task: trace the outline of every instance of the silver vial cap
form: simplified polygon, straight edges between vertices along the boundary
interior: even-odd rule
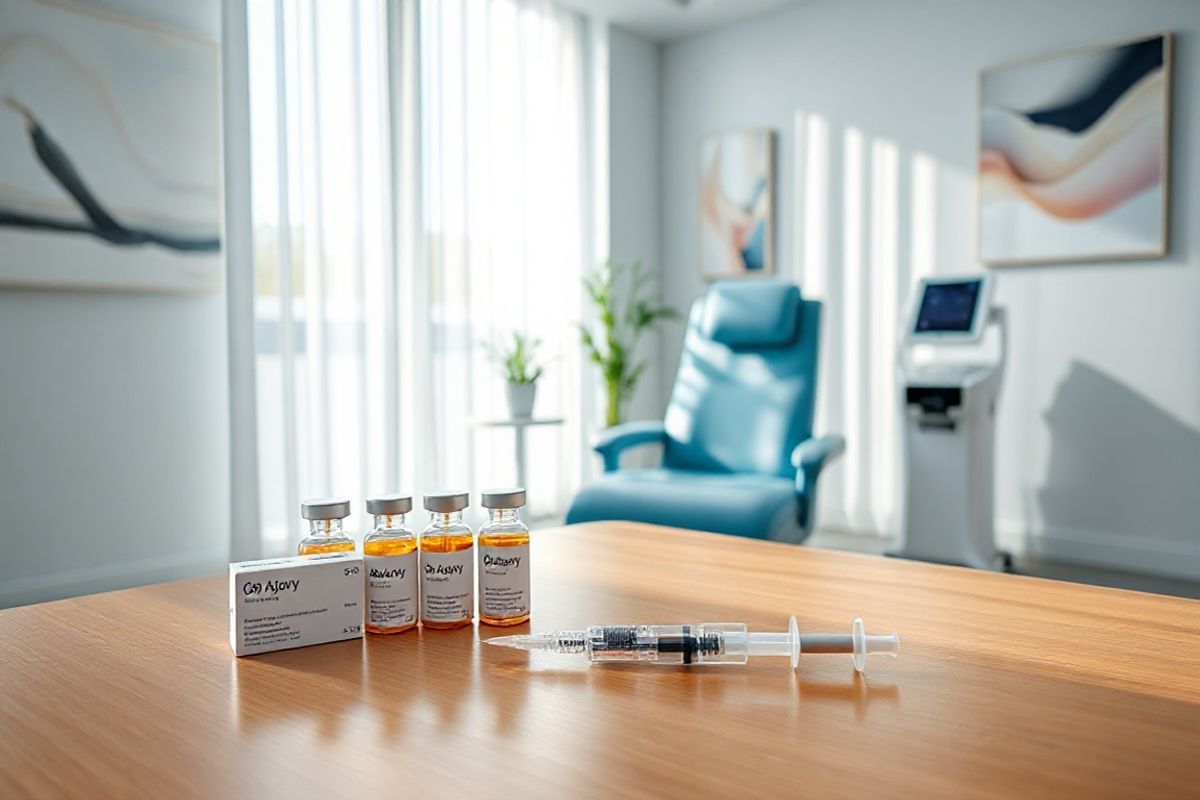
[[[423,496],[424,506],[426,510],[439,513],[451,513],[461,511],[467,508],[469,504],[469,493],[456,490],[443,490],[427,493]]]
[[[366,500],[366,509],[369,514],[375,515],[409,514],[412,510],[412,497],[408,495],[392,494],[372,497]]]
[[[487,490],[481,493],[481,505],[486,508],[493,509],[517,509],[523,507],[526,503],[526,490],[522,488],[501,488]]]
[[[301,517],[308,520],[325,520],[342,519],[348,517],[351,513],[349,500],[344,498],[330,497],[316,498],[304,500],[301,504]]]

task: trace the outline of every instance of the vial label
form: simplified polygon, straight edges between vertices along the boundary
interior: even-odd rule
[[[437,622],[449,622],[469,619],[473,616],[474,598],[474,548],[446,553],[422,552],[422,619]]]
[[[493,618],[505,618],[523,616],[530,612],[529,544],[505,547],[481,546],[480,602],[482,615]]]
[[[363,556],[367,573],[367,612],[369,625],[380,628],[393,628],[411,624],[415,621],[417,612],[418,571],[417,551],[395,556]]]

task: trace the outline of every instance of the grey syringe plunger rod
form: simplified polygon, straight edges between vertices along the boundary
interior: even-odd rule
[[[495,637],[484,641],[488,644],[530,651],[586,655],[591,662],[642,662],[664,664],[744,664],[750,656],[789,656],[793,668],[797,668],[801,655],[837,653],[851,654],[856,671],[864,672],[867,654],[887,654],[895,657],[899,650],[899,634],[867,635],[861,618],[854,619],[850,634],[801,634],[794,615],[786,632],[749,632],[745,623],[705,623],[698,625],[591,626],[584,630]]]

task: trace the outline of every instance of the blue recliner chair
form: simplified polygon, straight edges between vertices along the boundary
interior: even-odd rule
[[[631,520],[766,539],[801,543],[813,525],[816,482],[822,468],[845,449],[842,436],[811,437],[820,331],[820,302],[803,300],[796,285],[760,280],[717,282],[691,309],[682,356],[665,421],[630,422],[605,430],[592,445],[604,460],[605,474],[577,494],[566,517],[567,524],[598,520]],[[647,469],[620,469],[620,454],[629,447],[655,443],[663,445],[662,467]]]

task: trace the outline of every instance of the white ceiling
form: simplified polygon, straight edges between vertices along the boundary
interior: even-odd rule
[[[655,41],[667,41],[684,37],[740,19],[795,4],[802,0],[557,0],[562,4],[618,25]]]

